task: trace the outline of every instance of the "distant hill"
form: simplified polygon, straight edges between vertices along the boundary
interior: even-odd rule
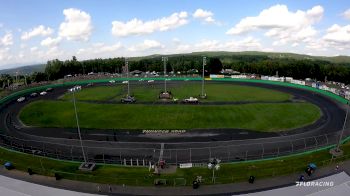
[[[349,64],[350,66],[350,56],[335,56],[331,57],[321,56],[314,56],[302,54],[290,53],[267,52],[251,51],[233,52],[223,51],[206,51],[202,52],[197,52],[178,54],[170,54],[165,56],[183,56],[197,55],[211,57],[218,57],[247,55],[258,56],[266,56],[270,58],[285,58],[300,59],[298,60],[304,59],[323,60],[328,61],[334,63],[342,63]],[[131,60],[139,60],[143,59],[160,58],[158,57],[163,56],[165,55],[159,54],[154,54],[152,55],[140,57],[132,57]]]
[[[23,75],[27,74],[29,75],[35,72],[43,72],[45,69],[45,64],[39,64],[35,65],[32,65],[24,66],[8,69],[0,70],[0,74],[5,74],[16,75],[16,73],[17,71],[19,75]]]
[[[222,51],[205,51],[203,52],[198,52],[174,54],[170,54],[164,55],[169,57],[174,56],[189,56],[193,55],[196,56],[219,57],[242,56],[246,55],[257,56],[266,56],[270,58],[285,58],[298,59],[321,60],[328,61],[334,63],[340,63],[345,64],[350,66],[350,56],[335,56],[331,57],[321,56],[314,56],[302,54],[290,53],[267,52],[251,51],[234,52]],[[41,72],[45,70],[45,64],[39,64],[35,65],[32,65],[19,67],[10,69],[0,70],[0,74],[6,74],[15,75],[17,71],[20,75],[27,74],[31,74],[34,72]],[[150,59],[159,58],[165,54],[152,54],[154,55],[134,57],[129,58],[129,60],[136,61],[144,59]]]

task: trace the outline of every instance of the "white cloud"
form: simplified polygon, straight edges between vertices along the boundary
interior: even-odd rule
[[[51,28],[43,26],[44,25],[40,25],[28,31],[22,33],[21,38],[23,40],[28,40],[36,36],[47,36],[52,34],[53,32],[53,30]]]
[[[31,47],[30,50],[31,52],[35,52],[38,51],[38,47]]]
[[[0,61],[6,61],[11,59],[9,51],[10,50],[7,46],[6,48],[0,48]]]
[[[247,37],[241,40],[233,40],[225,44],[223,49],[237,51],[257,50],[261,50],[262,48],[262,46],[259,40],[255,38],[251,37]]]
[[[200,19],[207,23],[213,23],[216,21],[213,19],[213,15],[215,15],[210,11],[201,9],[197,9],[193,14],[193,17],[199,19]]]
[[[188,44],[180,44],[176,46],[175,51],[178,52],[184,52],[205,51],[239,51],[260,50],[264,50],[259,40],[255,38],[251,37],[246,37],[246,38],[238,40],[231,40],[227,42],[220,41],[216,40],[203,40],[199,42],[192,45]]]
[[[43,46],[52,47],[58,46],[61,40],[61,37],[53,38],[49,37],[47,38],[43,40],[42,40],[40,44]]]
[[[346,19],[350,20],[350,9],[348,9],[342,13],[342,16]]]
[[[332,45],[344,47],[348,47],[347,48],[350,46],[345,46],[350,44],[350,25],[342,26],[340,26],[336,24],[333,25],[327,29],[327,33],[323,36],[323,40],[328,43]]]
[[[89,14],[85,12],[78,9],[72,8],[68,8],[70,9],[65,9],[64,8],[63,13],[65,16],[65,21],[60,24],[59,32],[59,36],[68,40],[85,41],[86,41],[90,38],[92,31],[93,26],[92,28],[91,18]]]
[[[59,49],[58,47],[54,46],[52,47],[48,50],[46,51],[46,55],[49,57],[54,58],[58,58],[58,57],[63,55],[64,53],[64,51]]]
[[[0,37],[0,46],[8,46],[13,45],[13,37],[12,33],[9,32],[7,33],[2,37]]]
[[[184,25],[188,23],[187,16],[188,18],[188,16],[187,12],[181,12],[179,13],[173,13],[172,15],[158,19],[153,20],[149,21],[143,21],[139,19],[135,18],[127,22],[115,21],[112,22],[112,34],[116,36],[121,36],[140,35],[149,34],[158,31],[167,31]]]
[[[147,50],[160,49],[166,47],[159,42],[154,40],[144,40],[143,43],[138,44],[130,47],[127,49],[130,51],[143,51]]]
[[[264,35],[277,40],[274,45],[281,45],[285,44],[289,42],[306,42],[316,35],[317,31],[312,25],[320,21],[323,15],[324,9],[320,6],[315,6],[308,10],[304,11],[298,10],[294,12],[289,11],[287,5],[276,5],[271,7],[260,12],[258,16],[244,18],[237,24],[232,28],[227,31],[226,34],[233,35],[237,35],[254,31],[259,30],[263,30],[267,31]]]
[[[79,59],[83,59],[100,58],[108,58],[112,57],[121,56],[120,53],[121,49],[123,49],[123,45],[119,42],[111,45],[108,45],[104,43],[97,43],[93,44],[89,47],[80,48],[77,52],[77,55]]]

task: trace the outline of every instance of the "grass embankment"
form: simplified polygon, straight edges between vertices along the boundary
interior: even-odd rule
[[[167,179],[169,184],[173,185],[174,180],[178,178],[184,178],[189,186],[196,176],[203,176],[205,184],[210,184],[212,175],[211,170],[204,168],[177,169],[176,173],[157,176],[152,175],[148,168],[138,167],[128,167],[108,165],[103,166],[99,165],[96,170],[90,173],[83,173],[78,170],[79,163],[70,162],[66,162],[15,152],[0,148],[0,160],[2,165],[6,161],[11,161],[17,169],[26,171],[28,167],[32,168],[35,173],[46,175],[53,176],[55,172],[68,179],[94,182],[110,184],[115,184],[138,185],[149,186],[153,185],[154,180],[158,178]],[[290,174],[300,172],[301,174],[308,164],[312,162],[321,167],[329,164],[331,157],[327,150],[323,150],[316,152],[271,160],[249,162],[221,164],[220,170],[216,172],[216,183],[230,183],[242,181],[246,181],[250,175],[255,175],[258,179]],[[350,156],[350,143],[341,146],[346,156],[334,161],[340,161]]]
[[[209,97],[202,101],[285,101],[293,97],[289,94],[273,90],[263,88],[246,86],[227,84],[221,84],[209,83],[205,85],[205,91]],[[126,84],[118,84],[111,86],[84,88],[79,92],[76,93],[77,100],[92,100],[107,101],[112,99],[118,102],[126,93]],[[163,85],[143,82],[139,82],[135,84],[131,84],[130,91],[135,96],[138,101],[158,101],[159,93],[164,89]],[[194,97],[198,97],[201,93],[201,87],[200,83],[195,84],[188,82],[181,83],[183,84],[168,82],[168,88],[176,98],[181,99],[187,98],[191,96]],[[68,93],[63,96],[63,100],[71,100],[72,96]]]
[[[80,91],[75,94],[75,96],[77,100],[88,101],[106,101],[114,98],[122,93],[122,86],[98,86],[100,87],[82,88],[84,89]],[[68,93],[68,92],[61,97],[62,100],[72,100],[72,93]]]
[[[112,104],[101,104],[83,103],[77,103],[80,125],[83,128],[114,129],[183,129],[206,128],[237,128],[254,130],[259,131],[277,131],[305,126],[314,122],[321,116],[320,109],[314,105],[307,103],[287,103],[265,104],[220,105],[146,105],[136,104],[132,105]],[[75,127],[75,120],[73,106],[71,102],[57,101],[37,101],[29,104],[24,107],[20,114],[20,119],[27,125],[43,127]]]

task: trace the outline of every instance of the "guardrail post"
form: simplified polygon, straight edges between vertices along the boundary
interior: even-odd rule
[[[262,159],[264,156],[264,147],[263,143],[261,143],[262,147]]]
[[[138,167],[139,165],[139,161],[137,157],[136,162]]]
[[[191,148],[189,149],[190,151],[190,164],[192,161],[191,154],[192,156]]]
[[[130,161],[130,165],[133,166],[133,161],[131,157]]]

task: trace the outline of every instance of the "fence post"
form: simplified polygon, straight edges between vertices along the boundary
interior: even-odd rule
[[[227,162],[231,161],[230,160],[230,153],[229,146],[227,146],[227,155],[228,153]]]
[[[192,156],[191,148],[189,149],[190,151],[190,164],[192,161],[191,154]]]
[[[262,159],[264,156],[264,147],[263,143],[261,143],[262,147]]]
[[[211,147],[209,147],[209,159],[211,159],[212,158],[211,153]]]
[[[106,164],[105,159],[105,157],[104,148],[102,153],[103,163]]]
[[[119,153],[120,163],[122,161],[121,150],[119,147]]]
[[[176,166],[178,163],[178,157],[177,152],[178,152],[176,148],[175,151],[176,149]]]
[[[316,143],[316,147],[318,147],[318,142],[316,137],[314,136],[315,141]]]
[[[73,161],[74,160],[73,155],[73,145],[72,145],[70,150],[71,160]]]

